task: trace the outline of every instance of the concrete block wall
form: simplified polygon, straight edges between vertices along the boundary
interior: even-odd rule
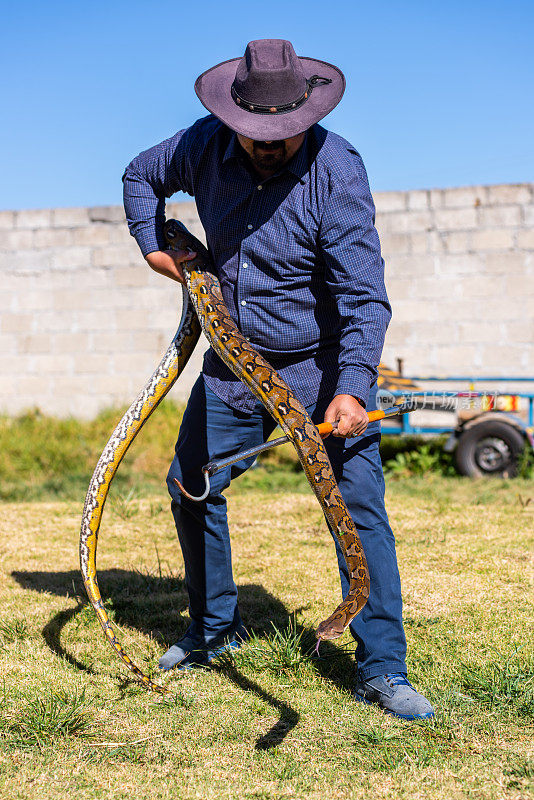
[[[394,357],[403,357],[406,373],[534,375],[534,184],[479,186],[376,194],[377,222],[387,268],[387,285],[394,312],[384,351],[384,360],[394,365]]]
[[[36,406],[46,413],[90,417],[103,407],[132,400],[154,368],[176,329],[181,309],[181,287],[149,270],[127,228],[122,206],[0,212],[0,410],[12,413]],[[394,312],[385,347],[384,360],[394,366],[395,357],[403,357],[406,372],[534,374],[532,342],[534,338],[534,184],[522,184],[376,193],[377,221],[387,268],[387,285]],[[181,219],[194,234],[204,239],[194,202],[167,204],[167,215]],[[200,368],[203,347],[193,357],[183,377],[172,391],[175,398],[185,399]]]

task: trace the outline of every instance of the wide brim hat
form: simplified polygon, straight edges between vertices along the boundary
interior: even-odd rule
[[[254,140],[268,141],[285,139],[302,133],[328,114],[341,101],[345,88],[345,77],[339,68],[322,60],[297,56],[290,41],[269,39],[250,42],[242,58],[234,58],[219,64],[202,73],[195,82],[195,92],[204,106],[232,130]]]

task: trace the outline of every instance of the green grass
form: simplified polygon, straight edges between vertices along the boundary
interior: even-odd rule
[[[14,417],[0,416],[0,500],[13,501],[58,499],[67,500],[82,500],[97,461],[114,427],[125,409],[116,408],[104,411],[94,420],[61,419],[45,416],[36,410]],[[184,409],[166,399],[132,446],[114,481],[110,502],[117,516],[133,514],[137,499],[158,493],[163,485]],[[382,439],[381,452],[386,474],[395,479],[425,475],[430,472],[446,475],[455,475],[451,456],[442,451],[443,437],[428,441],[415,437],[402,438],[389,436]],[[260,455],[259,468],[251,470],[239,480],[240,491],[252,490],[306,492],[307,484],[293,449],[289,444]],[[530,476],[529,455],[525,454],[520,472],[526,479]]]
[[[289,445],[268,453],[227,491],[234,563],[242,614],[251,638],[240,650],[219,658],[212,668],[166,675],[172,698],[154,696],[134,682],[107,644],[85,597],[76,558],[81,505],[92,470],[121,410],[113,410],[90,422],[50,420],[35,413],[0,421],[1,540],[0,545],[0,798],[32,800],[70,800],[74,796],[121,799],[141,794],[147,800],[335,799],[518,800],[534,797],[532,738],[534,723],[534,645],[532,639],[532,537],[534,517],[534,487],[531,479],[470,481],[451,474],[436,442],[414,452],[412,442],[386,439],[381,450],[389,472],[387,504],[395,534],[402,580],[410,678],[436,706],[436,719],[428,724],[405,724],[352,700],[355,645],[349,635],[314,652],[314,627],[331,612],[339,598],[336,559],[323,517]],[[186,630],[188,619],[183,570],[164,481],[182,411],[165,402],[129,452],[113,485],[101,529],[98,559],[100,587],[123,645],[139,666],[160,680],[156,663],[162,652]]]
[[[529,481],[471,481],[432,474],[388,481],[388,508],[396,536],[402,580],[410,678],[436,706],[436,719],[428,724],[405,724],[352,700],[354,642],[347,634],[337,643],[322,643],[319,658],[314,655],[314,629],[339,600],[335,555],[319,507],[309,491],[273,491],[268,475],[275,462],[252,472],[248,486],[240,478],[228,493],[235,573],[243,618],[252,636],[242,649],[216,661],[212,668],[167,675],[165,681],[175,694],[170,699],[152,695],[134,682],[106,642],[91,608],[86,604],[78,570],[77,545],[81,501],[5,502],[0,506],[1,543],[0,710],[0,797],[30,800],[60,800],[75,797],[122,799],[140,794],[147,800],[236,800],[256,798],[425,800],[527,798],[533,796],[534,646],[531,638],[533,505],[523,501],[534,494]],[[164,492],[128,495],[128,488],[120,501],[106,509],[99,544],[99,578],[106,606],[127,652],[156,679],[158,656],[188,627],[187,598],[175,531]],[[276,459],[286,459],[285,473],[296,476],[289,457],[280,451]]]

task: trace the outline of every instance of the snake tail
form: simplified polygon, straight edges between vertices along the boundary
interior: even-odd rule
[[[167,688],[156,683],[136,666],[123,649],[117,637],[104,605],[98,585],[96,563],[98,535],[105,504],[113,478],[126,452],[143,426],[173,385],[183,370],[199,338],[201,329],[187,292],[184,287],[181,321],[177,332],[156,369],[137,397],[125,413],[111,435],[98,461],[89,485],[82,514],[80,537],[80,565],[85,589],[108,641],[123,662],[139,681],[155,692],[163,694],[171,693]]]

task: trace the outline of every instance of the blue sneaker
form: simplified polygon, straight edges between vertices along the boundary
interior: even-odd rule
[[[219,655],[227,651],[238,649],[249,636],[244,626],[240,626],[235,632],[222,636],[214,637],[208,642],[200,638],[186,634],[183,638],[169,648],[159,660],[159,668],[166,671],[174,668],[183,669],[199,666],[206,666]]]
[[[376,703],[387,713],[406,720],[429,719],[435,716],[434,709],[428,700],[416,691],[403,673],[391,673],[365,680],[358,678],[355,685],[354,696],[356,701],[371,704]]]

